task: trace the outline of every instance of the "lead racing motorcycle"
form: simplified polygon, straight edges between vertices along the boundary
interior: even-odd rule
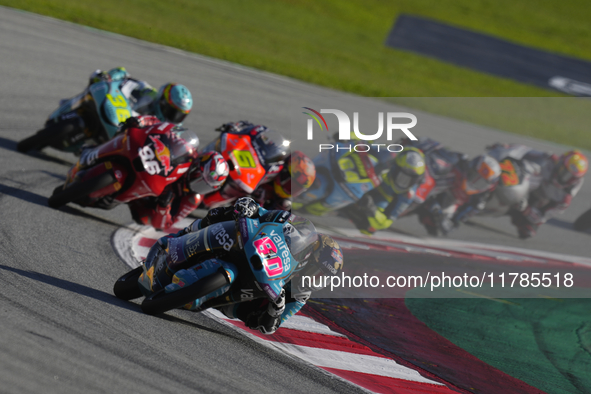
[[[306,219],[280,210],[268,211],[259,207],[258,218],[239,217],[234,220],[220,222],[206,227],[171,238],[161,238],[151,249],[145,261],[138,267],[119,278],[114,286],[114,293],[118,298],[129,300],[145,296],[141,306],[143,312],[152,315],[183,307],[197,312],[266,297],[273,302],[280,297],[284,286],[302,268],[299,263],[310,254],[314,243],[319,239],[313,223]]]
[[[77,154],[81,151],[82,146],[87,143],[98,144],[110,140],[117,132],[119,124],[134,114],[129,102],[121,92],[120,88],[121,80],[101,81],[89,86],[80,94],[70,99],[64,100],[56,110],[50,114],[43,127],[35,134],[20,141],[17,145],[17,151],[26,152],[32,150],[37,150],[50,146],[56,149]]]

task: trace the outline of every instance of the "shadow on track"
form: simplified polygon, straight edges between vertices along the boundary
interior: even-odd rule
[[[42,196],[40,195],[26,190],[13,187],[2,184],[0,184],[0,194],[4,194],[21,199],[22,200],[42,206],[47,208],[47,197]]]
[[[76,164],[75,162],[72,162],[55,157],[47,154],[41,151],[31,151],[27,153],[22,153],[24,154],[38,159],[55,163],[63,165],[70,167]]]
[[[48,171],[42,170],[40,172],[50,176],[54,178],[58,179],[62,182],[60,183],[65,183],[67,176],[65,175],[59,175]]]
[[[580,231],[576,231],[573,226],[573,223],[555,218],[550,218],[546,223],[552,226],[567,230],[574,231],[578,233],[585,233],[585,231],[581,232]]]
[[[212,328],[207,327],[200,324],[179,318],[175,316],[165,314],[161,314],[156,316],[155,317],[172,322],[181,324],[190,327],[222,335],[234,339],[237,338],[231,335]],[[222,324],[217,322],[216,322],[218,324]]]
[[[107,224],[118,228],[120,227],[124,227],[124,225],[120,223],[115,222],[108,219],[102,218],[98,216],[93,215],[73,207],[66,205],[59,208],[58,210],[69,214],[83,218],[89,219]],[[44,205],[47,206],[47,201]]]
[[[0,194],[5,194],[44,207],[49,208],[47,204],[48,198],[26,190],[13,187],[2,184],[0,184]],[[112,226],[121,227],[122,224],[90,214],[69,206],[63,206],[58,210],[72,215],[101,222]],[[58,176],[49,174],[53,176]]]
[[[18,151],[16,150],[17,144],[17,142],[9,139],[3,138],[5,137],[0,137],[0,148],[3,148],[7,150],[14,151]]]
[[[471,226],[479,228],[499,234],[512,239],[518,239],[517,235],[501,230],[495,228],[484,224],[469,220],[465,223],[464,224],[468,226]]]
[[[63,279],[58,278],[34,271],[29,271],[3,265],[0,264],[0,269],[6,271],[12,272],[30,279],[37,281],[75,293],[86,297],[93,298],[106,303],[126,309],[139,313],[141,313],[140,307],[136,304],[124,301],[117,298],[112,294],[105,292],[83,285]]]

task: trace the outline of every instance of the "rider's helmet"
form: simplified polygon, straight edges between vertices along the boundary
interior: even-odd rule
[[[311,187],[315,179],[316,173],[315,165],[310,158],[300,151],[294,151],[287,159],[282,169],[274,179],[273,185],[275,193],[282,198],[290,198],[298,196],[306,190]]]
[[[493,189],[498,183],[501,173],[501,169],[498,161],[491,156],[487,155],[480,155],[477,156],[469,162],[465,178],[463,179],[462,188],[467,195],[472,195],[481,193]]]
[[[229,168],[227,163],[221,154],[217,152],[212,151],[202,153],[199,158],[192,167],[189,173],[188,188],[194,193],[204,195],[219,189],[224,183],[229,173]]]
[[[190,91],[183,85],[171,83],[168,83],[159,88],[154,104],[154,111],[156,116],[162,121],[167,121],[173,123],[181,123],[192,109],[193,101]]]
[[[330,277],[339,275],[343,267],[343,255],[340,247],[336,241],[328,235],[320,234],[317,241],[313,245],[310,255],[302,264],[306,264],[298,272],[299,276],[298,280],[298,286],[301,291],[317,291],[323,288],[325,283],[331,282],[323,277]]]
[[[560,186],[562,187],[566,186],[570,186],[574,184],[585,175],[588,169],[588,160],[584,154],[577,150],[575,150],[566,152],[560,156],[554,170],[552,180]]]
[[[420,183],[424,179],[426,168],[425,157],[422,151],[413,147],[407,148],[396,156],[394,165],[390,170],[387,177],[387,182],[397,194],[398,194],[408,191],[412,186]]]

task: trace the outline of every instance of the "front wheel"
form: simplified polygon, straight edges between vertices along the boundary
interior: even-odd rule
[[[573,226],[575,230],[580,231],[584,231],[590,228],[591,228],[591,209],[584,213],[574,222]]]
[[[143,295],[139,287],[138,280],[143,272],[143,266],[140,266],[120,277],[116,282],[113,289],[115,296],[121,299],[125,300],[129,300],[141,297]]]
[[[177,291],[167,293],[162,289],[146,298],[144,300],[141,305],[142,311],[149,315],[157,315],[173,309],[179,308],[195,300],[205,296],[228,284],[228,280],[223,273],[219,271],[211,275],[201,279],[194,283]]]
[[[115,177],[109,172],[105,172],[94,178],[79,182],[75,182],[64,189],[60,187],[56,188],[48,201],[48,205],[53,208],[58,208],[66,204],[86,197],[90,194],[103,188],[117,181]]]

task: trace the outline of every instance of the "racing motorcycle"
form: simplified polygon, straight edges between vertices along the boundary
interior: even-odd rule
[[[119,278],[114,286],[114,294],[119,298],[128,300],[145,296],[141,306],[143,312],[153,316],[176,308],[185,307],[194,311],[202,311],[212,307],[218,307],[266,297],[274,301],[279,297],[283,287],[291,278],[297,269],[298,263],[293,256],[306,251],[318,236],[314,225],[307,219],[293,215],[286,211],[267,211],[258,219],[242,217],[234,221],[221,222],[176,238],[168,238],[166,248],[161,247],[158,242],[153,246],[143,264]]]
[[[39,130],[36,134],[22,140],[17,145],[17,151],[24,152],[49,146],[67,152],[78,153],[84,144],[91,142],[96,144],[108,141],[117,133],[119,123],[123,122],[132,115],[132,109],[128,101],[119,89],[121,81],[100,81],[89,86],[80,94],[62,103],[48,118],[43,129]]]
[[[381,183],[380,172],[388,169],[387,165],[396,155],[384,150],[364,152],[349,151],[350,144],[335,141],[335,149],[321,152],[313,161],[316,169],[316,178],[311,187],[297,198],[293,203],[293,208],[305,211],[311,214],[320,216],[332,211],[336,211],[346,207],[360,200],[364,194],[377,187]]]
[[[511,209],[526,203],[529,196],[529,192],[531,184],[531,180],[529,175],[532,171],[525,162],[521,159],[525,153],[530,148],[524,147],[514,147],[508,148],[501,145],[494,145],[487,148],[487,153],[498,161],[502,172],[498,184],[486,204],[484,209],[477,214],[487,216],[500,216],[507,215]]]
[[[192,162],[196,159],[199,140],[193,132],[171,123],[158,123],[148,128],[129,128],[115,136],[112,140],[94,148],[85,149],[76,164],[69,170],[65,184],[56,188],[47,203],[55,209],[72,201],[83,206],[100,206],[109,208],[115,205],[150,196],[159,196],[167,186],[175,182],[189,170]]]
[[[239,131],[219,128],[221,135],[205,147],[203,151],[215,151],[220,152],[229,165],[229,175],[222,188],[205,196],[202,203],[202,208],[209,209],[227,205],[230,202],[247,194],[252,194],[258,186],[267,182],[277,175],[283,167],[284,161],[289,154],[289,148],[290,142],[274,130],[268,129],[263,126],[252,126]]]

